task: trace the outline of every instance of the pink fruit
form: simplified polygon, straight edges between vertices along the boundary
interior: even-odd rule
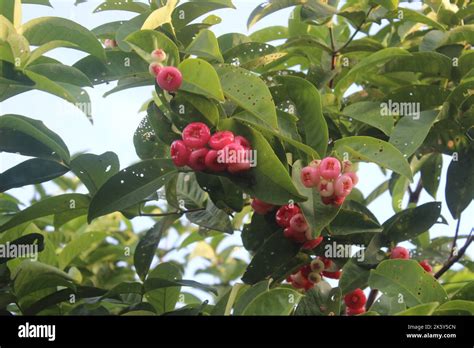
[[[205,164],[208,170],[210,171],[217,172],[221,172],[226,170],[227,168],[227,164],[223,163],[219,163],[218,158],[219,156],[218,151],[214,150],[210,150],[207,154],[205,158]]]
[[[338,159],[333,157],[325,157],[321,162],[319,166],[320,175],[325,179],[330,180],[335,179],[340,175],[341,171],[341,165]]]
[[[167,56],[166,52],[162,49],[154,49],[156,50],[152,51],[151,56],[153,60],[160,63],[164,62],[167,58]]]
[[[290,219],[290,228],[296,232],[299,233],[304,233],[309,227],[307,222],[303,214],[300,213],[295,215]]]
[[[234,174],[241,172],[250,170],[251,166],[251,165],[250,161],[246,160],[236,163],[229,164],[227,169],[229,173]]]
[[[160,71],[163,67],[164,66],[160,63],[156,62],[152,62],[149,66],[149,71],[151,75],[156,76],[158,75]]]
[[[334,183],[334,192],[336,196],[340,197],[344,197],[348,196],[351,192],[353,187],[353,183],[352,178],[348,175],[347,174],[343,174],[336,179]]]
[[[104,42],[104,46],[107,48],[113,48],[117,47],[117,43],[116,40],[112,39],[105,39]]]
[[[169,66],[161,68],[156,78],[156,81],[161,88],[169,92],[176,92],[181,86],[183,79],[181,72],[175,67]]]
[[[337,196],[333,198],[332,203],[333,205],[337,206],[341,206],[344,202],[346,197],[342,196]]]
[[[427,272],[430,273],[432,272],[432,268],[429,264],[427,260],[424,260],[419,262],[420,266]]]
[[[306,238],[303,233],[296,231],[292,228],[290,227],[288,227],[284,229],[284,236],[289,239],[296,241],[294,242],[303,243],[306,239]]]
[[[307,250],[311,250],[317,247],[323,241],[323,237],[321,236],[314,239],[310,240],[309,240],[303,244],[302,248]],[[306,237],[307,239],[307,236]]]
[[[209,142],[209,146],[213,149],[217,150],[221,150],[222,149],[227,145],[234,142],[234,134],[230,131],[221,131],[214,133],[210,138]]]
[[[348,308],[354,309],[358,309],[363,307],[366,303],[367,299],[365,293],[359,288],[358,288],[353,291],[345,295],[344,300],[345,303]]]
[[[208,127],[203,123],[199,122],[191,123],[185,127],[182,133],[183,140],[186,146],[192,149],[196,149],[204,147],[208,142],[210,138],[210,131]]]
[[[347,175],[352,179],[353,186],[357,185],[357,184],[359,181],[359,179],[356,173],[354,172],[348,172],[344,174]]]
[[[325,180],[323,180],[319,183],[318,188],[319,192],[322,197],[331,197],[334,193],[334,187],[333,182]]]
[[[314,160],[310,162],[309,166],[311,167],[318,168],[321,162],[321,160]]]
[[[251,147],[250,143],[245,137],[241,136],[235,136],[234,141],[235,143],[240,145],[247,149],[251,149]]]
[[[348,160],[344,160],[342,163],[342,173],[349,173],[347,172],[351,171],[352,167],[352,162]]]
[[[310,187],[314,187],[318,185],[320,180],[319,172],[318,168],[317,168],[309,166],[303,168],[300,175],[301,179],[302,182],[304,186],[310,188]]]
[[[206,165],[205,160],[206,156],[209,151],[207,148],[201,148],[196,150],[192,151],[189,157],[188,165],[194,170],[197,171],[202,171],[206,169]]]
[[[390,258],[393,259],[408,259],[410,258],[409,251],[405,248],[400,246],[396,246],[398,247],[393,248],[391,252]]]
[[[355,315],[357,315],[365,313],[366,311],[365,307],[362,307],[357,309],[353,309],[349,307],[346,307],[346,314],[350,316]]]
[[[265,202],[256,198],[254,198],[251,203],[251,206],[257,214],[261,214],[262,215],[266,214],[274,208],[275,206],[271,204]]]
[[[186,146],[183,141],[179,140],[175,140],[171,145],[170,150],[172,160],[175,165],[181,167],[187,165],[189,160],[190,152],[188,148]]]

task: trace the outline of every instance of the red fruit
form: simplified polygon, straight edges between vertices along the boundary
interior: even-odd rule
[[[304,233],[308,228],[309,227],[307,222],[303,214],[295,214],[290,220],[290,228],[296,232],[299,233]]]
[[[197,149],[205,147],[208,142],[210,138],[210,131],[208,127],[203,123],[199,122],[191,123],[185,127],[182,133],[182,137],[184,142],[186,146],[192,149]]]
[[[430,273],[432,272],[432,268],[429,264],[427,260],[424,260],[419,262],[420,266],[427,272]]]
[[[230,131],[221,131],[214,133],[210,138],[209,142],[209,146],[213,149],[217,150],[221,150],[222,149],[227,145],[234,142],[234,134]]]
[[[326,205],[330,205],[334,203],[334,197],[332,196],[330,197],[321,197],[322,202]]]
[[[317,247],[323,241],[323,237],[321,236],[316,238],[312,240],[310,240],[308,241],[303,244],[302,248],[307,250],[311,250]]]
[[[275,206],[271,204],[265,202],[256,198],[254,198],[251,203],[251,206],[257,214],[261,214],[262,215],[266,214],[274,208]]]
[[[353,187],[353,182],[351,177],[346,174],[343,174],[336,179],[334,185],[334,192],[337,197],[344,197],[348,196],[351,192]]]
[[[233,174],[241,172],[250,170],[251,166],[251,162],[245,159],[244,160],[237,163],[235,163],[229,164],[227,170],[228,168],[229,173]]]
[[[346,309],[346,314],[349,315],[357,315],[362,314],[366,312],[365,308],[363,307],[356,309],[352,309],[348,307]]]
[[[181,167],[187,165],[189,160],[190,152],[188,148],[186,146],[183,141],[179,140],[175,140],[171,145],[170,150],[171,157],[173,161],[173,162],[176,166]]]
[[[367,299],[363,291],[359,288],[358,288],[353,291],[345,295],[344,300],[345,303],[348,308],[354,309],[358,309],[363,307],[366,303]]]
[[[357,184],[359,181],[359,179],[356,173],[354,172],[348,172],[344,174],[347,175],[352,179],[353,186],[357,185]]]
[[[205,170],[207,166],[206,167],[205,158],[209,151],[207,148],[203,148],[192,151],[189,157],[188,165],[194,170],[197,171],[201,171]]]
[[[150,53],[153,60],[160,63],[164,62],[167,58],[167,56],[166,52],[162,49],[156,49]]]
[[[321,260],[324,264],[324,269],[328,269],[332,268],[333,264],[333,261],[324,257],[320,256],[317,259]]]
[[[318,168],[308,166],[303,168],[300,175],[301,181],[305,187],[309,187],[308,188],[317,186],[319,184],[320,180],[319,172]]]
[[[251,147],[250,143],[245,137],[241,136],[235,136],[234,141],[235,143],[240,145],[247,149],[251,149]]]
[[[325,157],[321,162],[319,166],[320,174],[324,179],[330,180],[335,179],[340,175],[341,171],[341,165],[338,159],[333,157]]]
[[[151,75],[156,76],[158,75],[160,71],[163,67],[164,66],[160,63],[156,62],[152,62],[149,66],[149,71]]]
[[[296,231],[290,227],[286,227],[284,230],[284,236],[287,238],[299,243],[303,243],[306,239],[304,233],[301,233]]]
[[[176,67],[168,66],[162,68],[157,75],[156,80],[159,86],[164,90],[171,92],[176,92],[181,86],[183,79],[181,72]]]
[[[276,214],[276,223],[282,227],[289,227],[290,225],[290,221],[293,216],[300,213],[300,210],[298,206],[294,205],[290,206],[291,205],[286,205],[279,208]]]
[[[338,197],[333,197],[333,199],[332,204],[336,206],[341,206],[344,202],[345,201],[345,197],[343,196],[336,196]]]
[[[215,172],[221,172],[226,170],[228,165],[224,163],[220,163],[218,160],[219,156],[218,151],[214,150],[210,150],[207,154],[205,158],[205,164],[208,170]]]
[[[408,259],[410,258],[409,251],[405,248],[400,246],[396,246],[398,247],[393,248],[391,252],[390,258],[393,259]]]
[[[342,273],[339,269],[339,271],[332,272],[326,271],[322,272],[323,276],[324,276],[331,279],[340,279]]]
[[[323,180],[319,183],[318,188],[319,192],[321,197],[331,197],[334,193],[334,186],[333,182],[325,180]]]

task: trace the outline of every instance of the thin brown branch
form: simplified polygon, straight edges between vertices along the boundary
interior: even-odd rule
[[[461,249],[459,249],[458,253],[452,257],[450,257],[446,263],[443,266],[434,276],[437,280],[438,279],[446,272],[457,262],[462,258],[470,245],[474,239],[472,235],[472,229],[471,232],[464,245]]]
[[[368,297],[366,304],[366,310],[369,311],[369,310],[374,303],[377,297],[378,293],[378,289],[371,289],[371,290]]]
[[[364,19],[356,28],[354,32],[345,44],[335,51],[334,53],[338,53],[340,52],[350,44],[358,33],[359,33],[362,27],[366,22],[370,14],[375,7],[373,6],[371,7],[370,7]]]
[[[456,248],[460,225],[461,220],[461,216],[459,216],[457,223],[454,237],[450,253],[450,258],[452,258],[453,257],[455,248]]]

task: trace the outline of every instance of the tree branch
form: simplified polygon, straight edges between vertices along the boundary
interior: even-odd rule
[[[369,311],[369,310],[374,303],[377,297],[378,293],[378,289],[371,289],[371,290],[368,297],[366,304],[366,310]]]
[[[452,245],[450,254],[450,258],[452,258],[454,253],[454,251],[456,247],[459,231],[461,219],[461,216],[459,216],[457,223],[454,237]]]
[[[371,7],[370,7],[364,19],[356,28],[354,32],[345,44],[335,51],[334,53],[339,53],[351,43],[357,34],[358,34],[362,27],[366,22],[371,12],[375,7],[373,6]]]
[[[452,257],[450,257],[446,263],[443,266],[434,276],[437,280],[438,279],[446,272],[457,262],[463,257],[469,246],[472,242],[474,239],[472,235],[472,229],[464,245],[461,249],[459,249],[458,253]]]

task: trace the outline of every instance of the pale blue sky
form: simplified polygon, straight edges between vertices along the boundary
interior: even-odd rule
[[[92,103],[92,114],[95,125],[91,125],[83,114],[73,106],[56,97],[42,92],[33,91],[12,98],[0,104],[0,114],[15,113],[41,120],[63,138],[72,153],[86,151],[98,154],[107,151],[115,151],[119,156],[122,168],[138,161],[133,145],[133,133],[144,115],[138,113],[138,109],[151,95],[152,87],[135,88],[114,94],[104,99],[102,95],[114,85],[110,84],[88,88]],[[92,1],[75,7],[72,1],[52,0],[53,9],[41,6],[25,5],[23,10],[24,22],[40,16],[58,16],[71,19],[90,29],[107,22],[131,18],[134,14],[116,11],[112,12],[91,13],[101,1]],[[222,23],[212,27],[217,36],[230,32],[240,32],[248,34],[245,23],[250,13],[260,1],[234,0],[237,10],[226,9],[214,12],[223,19]],[[375,165],[362,164],[359,171],[360,181],[358,188],[366,195],[386,179]],[[369,206],[381,223],[393,215],[389,193],[386,193]],[[252,31],[271,25],[286,25],[289,10],[283,10],[264,19],[255,26]],[[66,64],[72,64],[85,55],[81,52],[59,48],[50,55]],[[435,225],[432,229],[433,235],[454,234],[455,224],[444,203],[442,213],[450,225]],[[21,162],[25,158],[12,154],[0,153],[0,172]],[[474,205],[472,203],[464,213],[460,233],[467,234],[473,226]],[[31,197],[31,188],[27,187],[8,191],[25,200]],[[446,157],[438,199],[444,201],[444,190],[447,165],[450,159]],[[135,219],[134,225],[145,228],[151,225],[150,219]],[[433,200],[424,191],[419,204]],[[237,235],[228,242],[240,243],[240,239]]]

